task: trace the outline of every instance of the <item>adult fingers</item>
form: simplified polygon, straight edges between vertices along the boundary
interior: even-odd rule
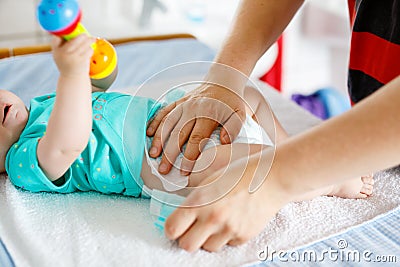
[[[179,239],[179,246],[189,252],[193,252],[197,250],[202,247],[202,246],[217,229],[217,226],[202,221],[196,220],[192,225]]]
[[[163,114],[153,120],[157,120],[161,119],[160,123],[156,122],[157,128],[153,138],[151,146],[149,151],[149,155],[154,158],[159,156],[162,152],[163,146],[167,138],[177,122],[178,122],[182,114],[182,106],[180,105],[175,108],[175,106],[170,106],[172,107],[167,106],[168,112],[162,110],[159,112],[163,112]],[[174,112],[170,111],[174,110]],[[174,107],[171,109],[169,108]]]
[[[168,113],[169,113],[176,107],[177,103],[178,102],[174,102],[172,103],[158,111],[156,115],[150,122],[147,129],[146,134],[151,137],[152,136],[154,136],[161,123],[161,122]]]
[[[181,152],[182,147],[189,137],[195,123],[195,119],[190,119],[184,116],[183,116],[172,131],[169,137],[167,144],[164,148],[163,156],[159,166],[159,172],[163,174],[169,173],[176,159]]]
[[[209,138],[218,125],[218,122],[208,118],[201,118],[197,119],[194,127],[191,133],[184,153],[184,157],[181,164],[181,175],[189,175],[193,168],[196,160],[197,159],[206,143],[207,142],[201,142],[204,138]]]
[[[218,251],[231,240],[231,233],[228,231],[225,230],[217,234],[211,235],[206,241],[203,245],[202,248],[208,251],[212,252],[216,252]]]
[[[194,209],[182,208],[177,208],[167,219],[164,226],[165,235],[166,235],[168,239],[172,240],[176,240],[177,239],[185,233],[191,226],[195,221],[197,215]]]
[[[235,238],[228,242],[228,245],[233,246],[238,246],[246,243],[250,238]]]
[[[220,136],[221,144],[228,144],[232,142],[238,135],[246,118],[246,114],[245,111],[240,110],[238,111],[233,113],[230,117],[223,125],[223,127],[220,132]]]

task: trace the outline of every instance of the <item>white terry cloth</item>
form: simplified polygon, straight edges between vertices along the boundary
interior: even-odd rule
[[[174,166],[168,174],[164,175],[160,174],[157,170],[162,158],[162,156],[155,159],[150,157],[146,152],[146,158],[148,163],[151,168],[152,173],[159,178],[162,183],[165,190],[171,192],[176,191],[185,187],[188,185],[188,177],[180,174],[180,168],[183,157],[183,153],[180,154],[175,161]],[[258,144],[263,144],[269,146],[275,146],[271,140],[268,135],[262,127],[258,124],[248,115],[246,115],[246,118],[240,131],[233,143]],[[210,148],[221,144],[219,137],[221,127],[218,127],[211,135],[207,143],[203,149],[204,151]],[[152,138],[146,137],[147,145],[146,149],[149,150],[151,146]],[[185,149],[186,145],[182,148]]]
[[[149,200],[117,196],[109,196],[96,193],[75,193],[63,195],[47,193],[38,194],[18,190],[7,180],[2,177],[0,181],[0,234],[17,266],[54,266],[55,262],[59,266],[124,266],[128,265],[141,266],[237,266],[257,260],[258,253],[268,245],[271,250],[288,249],[315,241],[371,219],[400,205],[400,195],[397,191],[400,187],[400,171],[377,173],[374,195],[365,200],[351,200],[332,197],[321,197],[308,201],[290,204],[284,207],[274,219],[270,222],[262,233],[248,243],[238,247],[225,247],[221,252],[215,253],[200,251],[190,254],[178,248],[175,242],[168,241],[154,225],[154,221],[149,212]]]
[[[400,171],[376,173],[375,193],[370,198],[361,200],[351,200],[332,197],[319,197],[313,200],[290,204],[284,207],[279,213],[266,227],[262,233],[246,244],[238,247],[225,247],[221,252],[215,253],[200,251],[190,254],[178,248],[177,244],[166,239],[153,224],[154,219],[149,212],[149,200],[114,195],[110,196],[97,193],[75,193],[66,195],[46,193],[32,193],[19,190],[3,177],[0,181],[0,236],[7,247],[17,266],[83,266],[227,266],[237,266],[256,261],[258,253],[268,245],[272,249],[288,249],[306,244],[345,230],[391,210],[400,205]],[[266,91],[271,100],[272,107],[291,134],[316,124],[319,121],[288,101],[284,101],[277,93]]]

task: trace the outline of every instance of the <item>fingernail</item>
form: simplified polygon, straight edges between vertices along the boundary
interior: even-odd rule
[[[151,125],[147,130],[148,132],[152,132],[153,131],[153,127]]]
[[[167,165],[164,163],[162,163],[159,167],[159,171],[161,172],[165,172],[167,169]]]
[[[151,147],[150,151],[148,152],[152,155],[155,155],[157,152],[158,151],[156,147]]]

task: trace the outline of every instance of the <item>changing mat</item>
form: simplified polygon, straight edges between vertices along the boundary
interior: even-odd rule
[[[0,235],[17,266],[93,266],[237,266],[252,262],[257,264],[259,253],[267,246],[272,250],[288,249],[307,244],[355,226],[391,210],[400,205],[400,196],[398,192],[400,185],[399,173],[395,171],[377,173],[374,193],[370,198],[361,200],[351,200],[332,197],[321,197],[308,201],[290,204],[284,207],[271,222],[267,224],[264,231],[246,244],[238,247],[226,247],[218,253],[211,253],[201,250],[191,254],[180,249],[175,242],[170,241],[153,225],[154,220],[149,211],[150,200],[98,194],[94,192],[69,194],[65,195],[46,193],[30,193],[16,189],[10,182],[2,177],[0,181]],[[291,134],[301,131],[318,123],[317,119],[283,98],[279,94],[264,86],[264,91],[277,115]]]
[[[260,250],[264,250],[266,245],[275,250],[294,248],[326,237],[362,223],[388,211],[400,205],[400,174],[396,171],[377,173],[374,195],[364,200],[348,200],[331,197],[320,197],[310,201],[289,204],[269,223],[261,234],[241,247],[225,247],[220,253],[211,253],[200,251],[190,254],[178,248],[175,242],[168,241],[154,225],[155,218],[150,215],[149,200],[124,197],[103,195],[94,192],[63,195],[47,193],[36,194],[18,190],[4,177],[0,177],[0,237],[17,266],[157,266],[239,266],[250,262],[257,263]],[[131,88],[139,85],[155,73],[171,65],[191,61],[212,60],[214,52],[197,40],[173,40],[160,42],[147,42],[117,46],[120,71],[113,88]],[[0,88],[12,90],[23,97],[26,104],[31,97],[54,91],[57,78],[57,71],[49,53],[8,59],[0,61]],[[263,84],[259,84],[289,134],[294,134],[320,123],[317,119]]]

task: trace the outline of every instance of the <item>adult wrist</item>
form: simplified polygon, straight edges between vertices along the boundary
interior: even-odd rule
[[[213,63],[208,73],[205,78],[205,81],[214,84],[221,86],[230,90],[236,93],[241,96],[243,96],[245,86],[249,80],[249,77],[239,70],[227,65],[219,63]]]

